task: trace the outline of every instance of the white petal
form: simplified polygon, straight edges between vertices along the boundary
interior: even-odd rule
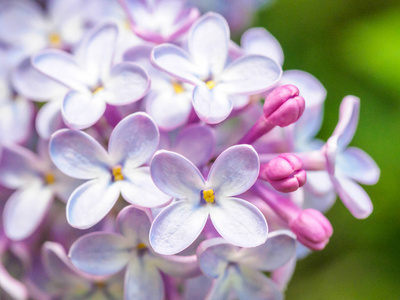
[[[53,100],[45,104],[39,111],[37,115],[36,122],[36,129],[40,137],[44,139],[50,139],[51,135],[56,131],[64,126],[65,126],[62,117],[61,111],[62,101],[57,100]]]

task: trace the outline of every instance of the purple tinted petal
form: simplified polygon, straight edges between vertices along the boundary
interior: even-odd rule
[[[228,117],[232,110],[233,106],[227,95],[220,87],[220,84],[211,90],[203,84],[195,87],[193,93],[193,106],[199,118],[203,121],[209,124],[213,124],[220,123]]]
[[[217,197],[238,195],[248,190],[255,182],[258,176],[260,165],[257,153],[252,146],[246,145],[237,145],[229,148],[219,155],[212,167],[208,176],[207,182],[215,191]]]
[[[89,33],[88,33],[80,46],[78,52],[82,61],[81,63],[85,65],[87,71],[90,75],[90,81],[96,83],[100,78],[103,79],[107,77],[110,71],[115,50],[115,46],[118,35],[118,27],[112,23],[104,23],[95,28]]]
[[[359,98],[352,96],[346,96],[342,101],[340,108],[339,121],[333,133],[333,136],[337,136],[338,138],[337,144],[339,149],[343,149],[349,144],[353,137],[355,133],[358,123],[360,102]]]
[[[153,262],[163,273],[176,277],[188,278],[200,275],[201,273],[197,261],[196,255],[186,256],[170,255],[172,256],[156,256],[152,258]]]
[[[344,177],[338,176],[332,178],[332,181],[338,194],[340,198],[344,204],[349,210],[355,218],[359,219],[363,219],[368,217],[372,213],[373,207],[372,203],[368,195],[362,188],[362,187],[353,181]]]
[[[340,169],[340,173],[342,173],[346,176],[358,182],[371,185],[376,184],[379,179],[380,175],[380,169],[372,158],[366,153],[362,150],[358,148],[350,147],[345,150],[338,155],[337,159],[338,169]]]
[[[125,238],[129,240],[132,245],[137,245],[140,243],[145,243],[148,247],[149,243],[149,233],[151,225],[150,215],[151,216],[149,209],[148,211],[141,210],[132,206],[125,207],[118,215],[117,222],[119,231]]]
[[[128,266],[125,278],[124,287],[124,299],[128,300],[130,299],[147,300],[149,299],[160,300],[164,299],[164,287],[161,275],[155,266],[140,259],[131,259]]]
[[[109,275],[117,272],[126,266],[132,254],[131,251],[131,246],[123,236],[117,234],[102,232],[97,232],[88,234],[78,239],[70,248],[69,255],[74,266],[80,270],[89,274],[96,275]]]
[[[8,188],[15,189],[32,180],[38,178],[39,175],[37,173],[38,169],[38,165],[40,162],[39,158],[32,152],[29,150],[17,145],[4,146],[2,147],[0,163],[0,180],[1,184]]]
[[[57,50],[43,50],[32,58],[32,65],[41,72],[48,76],[65,85],[71,89],[83,91],[87,91],[88,78],[88,74],[79,67],[75,60],[73,56],[65,52]]]
[[[125,52],[123,57],[123,61],[127,61],[136,63],[140,65],[150,76],[154,73],[155,69],[154,68],[151,64],[150,61],[150,57],[152,50],[154,47],[154,45],[150,43],[144,43],[131,48]]]
[[[256,54],[266,56],[272,59],[282,66],[284,60],[284,56],[282,48],[279,43],[273,35],[268,32],[265,28],[251,28],[244,33],[241,38],[241,45],[244,49],[246,54]]]
[[[215,280],[213,282],[207,295],[206,300],[221,299],[235,299],[235,291],[233,288],[236,282],[240,282],[241,278],[238,275],[234,268],[227,268],[225,273]]]
[[[265,219],[261,212],[252,204],[246,201],[236,198],[227,198],[215,205],[214,205],[210,211],[210,217],[213,224],[218,233],[229,242],[240,247],[254,247],[263,244],[266,240],[268,232],[268,227]]]
[[[219,79],[221,88],[228,94],[255,94],[266,90],[275,84],[281,79],[282,73],[281,67],[273,60],[264,56],[258,55],[246,55],[234,61],[224,70]]]
[[[286,290],[288,284],[294,273],[296,265],[297,260],[294,256],[287,264],[279,268],[272,273],[272,280],[277,284],[278,288],[282,291]]]
[[[150,243],[153,249],[160,254],[169,255],[175,254],[183,250],[193,243],[200,234],[205,225],[208,217],[208,213],[205,207],[194,206],[183,201],[181,201],[173,204],[164,209],[155,219],[150,230]]]
[[[146,113],[135,113],[125,118],[116,126],[111,134],[108,148],[110,156],[114,163],[123,165],[126,169],[132,169],[142,165],[150,159],[156,150],[159,142],[159,133],[157,127],[152,119]]]
[[[13,193],[6,203],[3,214],[4,222],[4,229],[6,234],[10,239],[17,240],[21,240],[30,236],[40,224],[49,208],[53,198],[53,194],[50,188],[43,186],[41,182],[35,181],[30,184]]]
[[[28,291],[27,289],[22,283],[11,276],[9,274],[2,264],[0,264],[0,285],[2,289],[3,290],[9,295],[13,298],[11,299],[23,300],[28,299]]]
[[[239,260],[240,264],[243,264],[251,268],[263,271],[271,271],[283,266],[296,254],[296,236],[288,230],[278,230],[270,233],[266,242],[258,247],[242,249],[241,256]]]
[[[44,75],[38,71],[32,66],[30,58],[26,58],[26,59],[22,61],[12,73],[12,81],[13,85],[18,92],[25,97],[35,100],[40,101],[46,101],[53,98],[57,96],[63,95],[67,92],[67,88],[63,85]]]
[[[101,118],[105,111],[106,107],[107,92],[106,90],[102,90],[94,94],[89,92],[85,92],[71,91],[65,96],[64,101],[62,107],[62,113],[65,123],[74,129],[84,129],[89,127],[93,125]]]
[[[199,300],[204,300],[213,281],[212,279],[205,275],[204,275],[199,276],[194,278],[191,278],[185,281],[184,298],[184,299]]]
[[[215,76],[221,73],[225,65],[228,55],[230,35],[229,27],[225,19],[221,15],[214,13],[208,13],[204,15],[193,24],[188,35],[188,45],[190,53],[197,66],[204,66],[202,72],[204,75],[208,76],[212,74]]]
[[[44,139],[50,139],[51,135],[58,130],[64,127],[64,123],[62,119],[61,110],[62,101],[57,100],[53,100],[45,104],[39,111],[36,120],[36,129],[40,137]]]
[[[65,129],[55,132],[50,141],[49,148],[51,158],[55,165],[64,173],[72,177],[82,179],[91,179],[103,174],[108,174],[108,154],[100,144],[93,138],[84,132]]]
[[[113,67],[109,77],[105,80],[104,85],[108,95],[106,99],[106,102],[112,105],[125,105],[136,101],[142,98],[146,94],[150,87],[150,80],[143,68],[136,64],[128,62],[123,62]]]
[[[162,150],[156,152],[151,162],[150,170],[152,178],[155,184],[160,190],[166,194],[176,198],[187,199],[194,201],[199,200],[200,195],[200,191],[204,189],[205,185],[204,179],[200,172],[191,162],[181,155],[168,151]]]
[[[207,163],[211,158],[213,154],[215,149],[216,139],[214,131],[211,127],[204,125],[189,125],[182,130],[178,135],[174,149],[177,153],[181,154],[190,160],[191,162],[197,166],[201,166]]]
[[[102,179],[96,179],[86,182],[75,190],[69,198],[66,209],[68,222],[72,227],[80,229],[86,229],[91,227],[96,224],[105,217],[115,204],[120,194],[120,187],[118,184],[110,182],[106,177]]]
[[[201,81],[198,77],[197,68],[190,59],[188,54],[182,49],[174,45],[170,44],[163,44],[153,48],[151,55],[151,63],[159,69],[178,79],[179,81],[186,82],[192,84],[197,84]]]
[[[121,193],[124,199],[130,203],[142,207],[158,207],[164,205],[169,201],[171,197],[163,193],[157,188],[152,179],[150,173],[149,167],[143,167],[128,171],[125,169],[122,171],[125,177],[125,181],[121,181]]]

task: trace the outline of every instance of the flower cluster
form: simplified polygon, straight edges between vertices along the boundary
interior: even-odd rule
[[[34,0],[0,1],[0,183],[1,213],[0,220],[0,293],[16,299],[281,299],[295,267],[296,261],[313,250],[322,250],[327,244],[333,232],[330,222],[323,214],[331,207],[337,195],[355,218],[366,218],[372,211],[371,200],[359,184],[375,184],[379,178],[379,169],[371,158],[359,148],[348,147],[357,128],[360,100],[353,96],[345,96],[340,107],[339,121],[327,143],[314,138],[321,125],[326,90],[318,80],[306,72],[294,70],[282,71],[283,53],[278,41],[264,28],[251,28],[242,35],[240,46],[231,40],[229,24],[222,15],[212,12],[201,14],[198,8],[182,0],[70,0],[49,0],[40,5]]]

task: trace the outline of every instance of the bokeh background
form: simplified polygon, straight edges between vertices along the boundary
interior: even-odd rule
[[[298,263],[293,279],[289,285],[286,296],[288,300],[319,299],[400,299],[400,103],[400,0],[332,0],[326,1],[304,0],[278,0],[262,9],[256,15],[253,26],[264,26],[281,42],[285,55],[284,70],[297,69],[306,71],[317,77],[328,91],[325,107],[324,123],[319,135],[324,141],[330,136],[337,122],[339,106],[343,97],[351,93],[361,98],[361,112],[359,126],[352,144],[364,150],[372,156],[381,168],[381,178],[376,186],[364,186],[374,204],[374,213],[367,220],[357,220],[351,216],[339,199],[327,215],[334,228],[334,234],[324,251],[314,253]]]

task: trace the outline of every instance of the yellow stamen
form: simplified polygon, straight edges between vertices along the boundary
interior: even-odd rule
[[[130,30],[131,30],[131,26],[129,20],[125,20],[123,24],[125,28],[125,29]]]
[[[176,94],[179,94],[185,91],[185,90],[181,84],[177,82],[173,82],[172,85],[174,90]]]
[[[95,94],[105,89],[103,88],[105,87],[100,87],[96,88],[93,92],[93,94]]]
[[[55,176],[51,173],[47,173],[46,175],[45,173],[44,179],[46,183],[46,184],[50,185],[54,183],[55,181]]]
[[[57,47],[61,46],[61,36],[59,34],[55,33],[51,33],[48,38],[49,42],[52,47]]]
[[[114,181],[124,180],[124,177],[122,173],[122,167],[119,165],[115,167],[112,170],[112,172]]]
[[[104,281],[98,281],[100,282],[96,282],[95,284],[97,288],[101,290],[101,289],[105,288],[106,284]]]
[[[211,80],[210,80],[206,82],[206,85],[210,90],[214,88],[216,84],[215,81]]]
[[[147,247],[144,243],[140,243],[137,245],[137,249],[140,250],[145,249]]]
[[[209,190],[204,190],[203,192],[203,196],[204,200],[208,203],[214,203],[215,199],[214,191],[211,189]]]

